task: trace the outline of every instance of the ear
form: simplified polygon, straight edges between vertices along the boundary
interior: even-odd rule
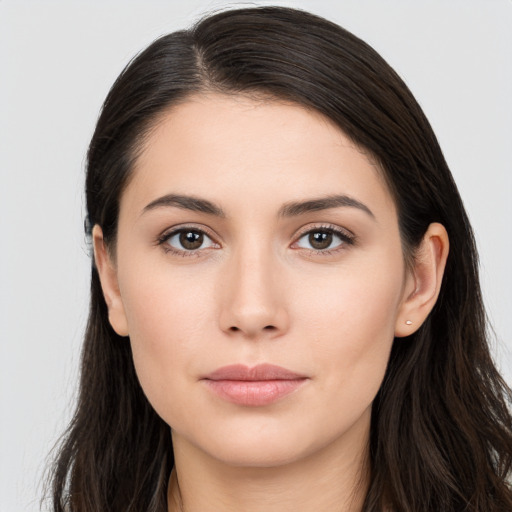
[[[95,225],[92,232],[94,255],[96,265],[99,275],[104,297],[108,308],[109,318],[109,322],[116,333],[121,336],[128,336],[128,326],[123,304],[118,284],[117,271],[111,257],[105,244],[101,227],[99,225]]]
[[[449,250],[449,242],[448,235],[444,226],[438,223],[432,223],[428,228],[421,243],[416,252],[413,264],[413,268],[408,271],[404,291],[403,299],[398,312],[395,328],[395,337],[403,337],[412,334],[421,326],[436,303],[440,290]]]

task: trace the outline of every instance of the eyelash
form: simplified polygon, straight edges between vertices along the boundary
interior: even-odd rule
[[[164,252],[184,257],[190,257],[199,256],[201,249],[191,250],[185,250],[187,249],[180,250],[176,249],[170,245],[166,244],[172,237],[182,233],[192,232],[201,234],[207,237],[215,244],[213,237],[206,231],[197,227],[193,226],[185,226],[162,234],[157,240],[157,244],[163,247]]]
[[[330,225],[323,225],[308,229],[300,233],[296,239],[295,244],[304,237],[313,233],[320,233],[318,232],[327,233],[336,236],[340,239],[341,243],[336,247],[324,249],[307,249],[314,254],[318,254],[323,256],[327,256],[346,249],[346,245],[351,246],[355,245],[356,241],[355,235],[348,231],[329,224]]]
[[[327,233],[338,237],[342,241],[339,245],[331,249],[306,249],[316,254],[326,256],[342,250],[348,245],[350,246],[356,244],[356,237],[351,233],[332,225],[322,225],[317,227],[304,231],[298,235],[294,243],[295,244],[300,240],[311,233],[320,232]],[[216,243],[206,230],[191,226],[189,227],[185,226],[168,232],[166,232],[157,239],[157,244],[161,246],[166,253],[170,253],[184,257],[190,257],[199,256],[200,251],[205,249],[185,250],[178,250],[166,243],[173,237],[181,233],[192,232],[201,234],[209,238],[214,245]]]

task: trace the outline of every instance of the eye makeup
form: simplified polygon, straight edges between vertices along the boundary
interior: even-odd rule
[[[295,250],[305,250],[320,255],[330,255],[344,249],[348,246],[355,245],[356,237],[349,231],[330,224],[325,224],[302,230],[290,247]],[[198,256],[206,250],[222,248],[207,231],[196,226],[181,226],[164,232],[157,240],[157,245],[161,246],[165,252],[184,257]]]

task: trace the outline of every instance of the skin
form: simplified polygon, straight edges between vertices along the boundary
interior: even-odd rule
[[[169,489],[169,510],[203,511],[360,511],[368,482],[367,449],[372,402],[381,384],[394,338],[409,335],[422,324],[437,299],[448,250],[447,232],[438,224],[431,224],[419,249],[413,269],[405,267],[400,238],[396,208],[378,167],[324,116],[298,106],[270,100],[215,94],[197,95],[166,112],[151,133],[121,199],[115,259],[104,243],[99,225],[93,231],[96,259],[112,326],[131,343],[136,370],[145,394],[159,415],[171,426],[176,465]],[[307,378],[295,392],[266,406],[249,407],[229,402],[212,392],[201,378],[218,368],[235,362],[251,367],[268,362],[291,370]],[[335,195],[346,195],[368,208],[345,205],[288,216],[279,215],[284,205]],[[225,217],[169,205],[146,207],[168,193],[204,198],[222,209]],[[164,241],[163,236],[182,227],[206,232],[199,249],[186,251],[176,235]],[[343,236],[333,235],[327,248],[312,247],[310,232],[330,233],[325,228],[340,230]]]

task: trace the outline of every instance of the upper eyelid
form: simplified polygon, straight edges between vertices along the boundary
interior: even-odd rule
[[[167,239],[181,232],[189,230],[190,231],[196,231],[200,232],[204,234],[217,243],[218,236],[217,236],[210,230],[202,226],[201,227],[193,224],[183,224],[185,225],[180,225],[169,227],[162,231],[158,237],[158,241],[165,238]]]
[[[345,233],[350,236],[356,236],[351,231],[343,227],[330,224],[323,224],[312,226],[309,224],[300,228],[296,231],[294,236],[300,236],[315,230],[332,230],[330,231]],[[191,223],[190,224],[186,224],[169,227],[162,231],[161,236],[165,236],[186,230],[193,230],[200,231],[212,237],[221,238],[211,232],[209,228]]]
[[[316,231],[324,230],[327,231],[331,231],[334,233],[338,233],[344,235],[349,238],[354,239],[356,237],[354,233],[346,228],[339,226],[328,224],[322,224],[315,226],[305,226],[299,230],[295,235],[296,240],[300,238],[306,234]]]

